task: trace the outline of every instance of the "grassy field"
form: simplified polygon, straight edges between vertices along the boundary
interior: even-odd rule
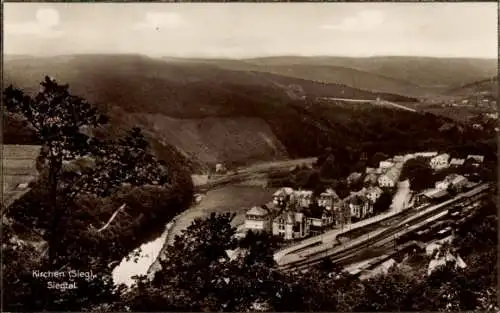
[[[236,213],[236,217],[233,221],[233,226],[238,226],[244,222],[244,213],[253,206],[264,204],[272,200],[271,197],[276,189],[270,189],[252,186],[227,186],[221,188],[209,191],[204,197],[200,203],[190,208],[179,215],[175,219],[175,224],[172,228],[167,239],[169,243],[173,242],[175,235],[178,235],[184,229],[188,227],[195,218],[201,218],[209,216],[212,212],[219,213]]]

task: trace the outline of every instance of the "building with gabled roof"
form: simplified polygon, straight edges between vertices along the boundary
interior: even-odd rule
[[[376,186],[371,186],[367,188],[366,189],[364,193],[367,198],[373,203],[375,203],[381,195],[382,195],[383,191],[380,187]]]
[[[456,158],[452,158],[449,164],[450,167],[459,167],[464,165],[465,161],[465,159]]]
[[[317,202],[318,206],[323,207],[327,210],[331,210],[337,205],[341,202],[341,200],[337,193],[332,189],[330,188],[318,195]]]
[[[263,207],[255,206],[246,212],[245,217],[245,229],[255,231],[271,231],[271,223],[272,217],[269,211]]]
[[[480,163],[484,162],[484,156],[480,155],[468,155],[466,159],[468,160],[469,159],[473,159],[475,162]]]
[[[302,212],[297,212],[286,210],[274,218],[272,225],[272,231],[273,235],[280,236],[286,240],[290,240],[304,238],[310,234],[310,222]]]
[[[282,205],[287,202],[290,201],[291,197],[293,197],[294,191],[292,188],[288,187],[284,187],[279,189],[273,194],[273,202],[277,205]]]
[[[393,167],[388,171],[384,174],[381,175],[378,179],[378,183],[380,187],[394,187],[398,181],[399,179],[400,173],[400,169],[396,167]]]
[[[353,193],[343,200],[350,210],[351,218],[361,219],[372,213],[373,213],[373,206],[369,199],[365,195],[357,193]]]
[[[300,207],[304,208],[308,207],[312,204],[313,196],[313,192],[310,190],[298,190],[293,193],[294,202]]]

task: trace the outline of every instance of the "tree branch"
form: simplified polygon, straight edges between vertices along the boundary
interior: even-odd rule
[[[98,233],[106,229],[116,217],[119,212],[123,210],[126,206],[126,204],[124,203],[116,210],[108,221],[104,226],[99,229],[96,230]],[[89,226],[93,229],[95,229],[96,228],[92,225]]]

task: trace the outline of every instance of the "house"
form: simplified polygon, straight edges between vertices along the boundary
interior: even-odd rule
[[[444,153],[433,157],[430,161],[430,165],[433,169],[437,170],[445,168],[449,166],[449,161],[450,155],[446,153]]]
[[[313,194],[313,192],[308,190],[298,190],[293,193],[294,202],[300,207],[305,208],[310,206],[312,202]]]
[[[458,167],[463,166],[463,165],[465,161],[465,159],[453,158],[452,158],[449,164],[450,167]]]
[[[352,172],[347,178],[347,183],[350,184],[356,183],[360,178],[361,178],[362,174],[357,172]]]
[[[464,176],[460,175],[455,175],[451,180],[451,185],[455,190],[459,192],[463,190],[463,188],[467,186],[468,180]]]
[[[269,211],[263,207],[255,206],[246,212],[244,226],[245,224],[245,229],[255,231],[271,231],[271,215]]]
[[[392,168],[384,174],[379,177],[378,179],[378,183],[380,187],[394,187],[396,184],[399,178],[400,174],[400,169],[396,168]]]
[[[215,172],[218,174],[222,174],[226,172],[227,170],[223,163],[218,163],[217,165],[216,163]]]
[[[472,159],[477,163],[482,163],[484,160],[484,156],[480,155],[468,155],[466,159],[469,160],[467,159]]]
[[[494,112],[496,113],[486,113],[485,116],[490,119],[498,119],[498,112]]]
[[[441,190],[447,190],[450,185],[451,184],[449,180],[445,179],[444,180],[436,182],[435,184],[435,188]]]
[[[467,267],[466,263],[463,260],[458,254],[456,256],[452,255],[450,251],[448,251],[445,253],[438,252],[433,260],[431,260],[428,266],[428,270],[427,275],[431,275],[435,270],[441,267],[446,265],[449,261],[450,262],[454,263],[455,268],[463,268]]]
[[[433,188],[435,189],[429,189],[417,195],[417,203],[428,202],[439,200],[441,200],[445,198],[449,195],[447,191],[448,190],[439,189]]]
[[[332,211],[320,210],[322,211],[319,211],[307,212],[307,218],[311,233],[318,233],[320,232],[326,227],[333,224],[334,220],[334,215]]]
[[[368,215],[373,213],[373,207],[371,203],[366,196],[358,194],[353,194],[344,200],[346,204],[350,210],[351,217],[362,219]]]
[[[310,229],[309,221],[302,212],[284,211],[276,217],[273,221],[272,226],[272,231],[273,235],[281,236],[286,240],[290,240],[303,238],[309,235]]]
[[[467,183],[467,179],[463,176],[456,174],[452,174],[448,175],[441,181],[436,182],[435,185],[436,189],[443,190],[445,190],[452,186],[463,188]]]
[[[349,224],[351,221],[351,214],[349,206],[343,201],[338,208],[336,208],[333,212],[334,216],[334,225],[338,227],[342,227],[345,225]]]
[[[370,174],[375,173],[376,169],[375,168],[367,167],[366,166],[365,173],[366,174]]]
[[[277,205],[282,205],[287,203],[293,195],[294,191],[292,188],[288,187],[285,187],[278,190],[274,193],[272,197],[273,199],[273,203]]]
[[[367,188],[365,192],[366,197],[373,203],[375,203],[380,196],[381,196],[383,192],[382,189],[377,186],[371,186]]]
[[[429,157],[433,157],[438,155],[438,152],[418,152],[414,154],[416,158],[417,157],[425,157],[425,158]]]
[[[320,194],[317,200],[317,202],[318,206],[323,207],[327,210],[332,210],[336,204],[340,203],[341,199],[340,198],[335,191],[331,189],[327,189],[326,191]]]
[[[381,161],[379,164],[379,168],[384,169],[389,169],[394,166],[394,163],[386,160],[387,161]]]

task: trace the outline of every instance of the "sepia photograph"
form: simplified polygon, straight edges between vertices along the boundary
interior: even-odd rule
[[[1,196],[1,311],[12,312],[330,312],[457,311],[498,312],[498,190],[498,3],[391,3],[3,3]]]

